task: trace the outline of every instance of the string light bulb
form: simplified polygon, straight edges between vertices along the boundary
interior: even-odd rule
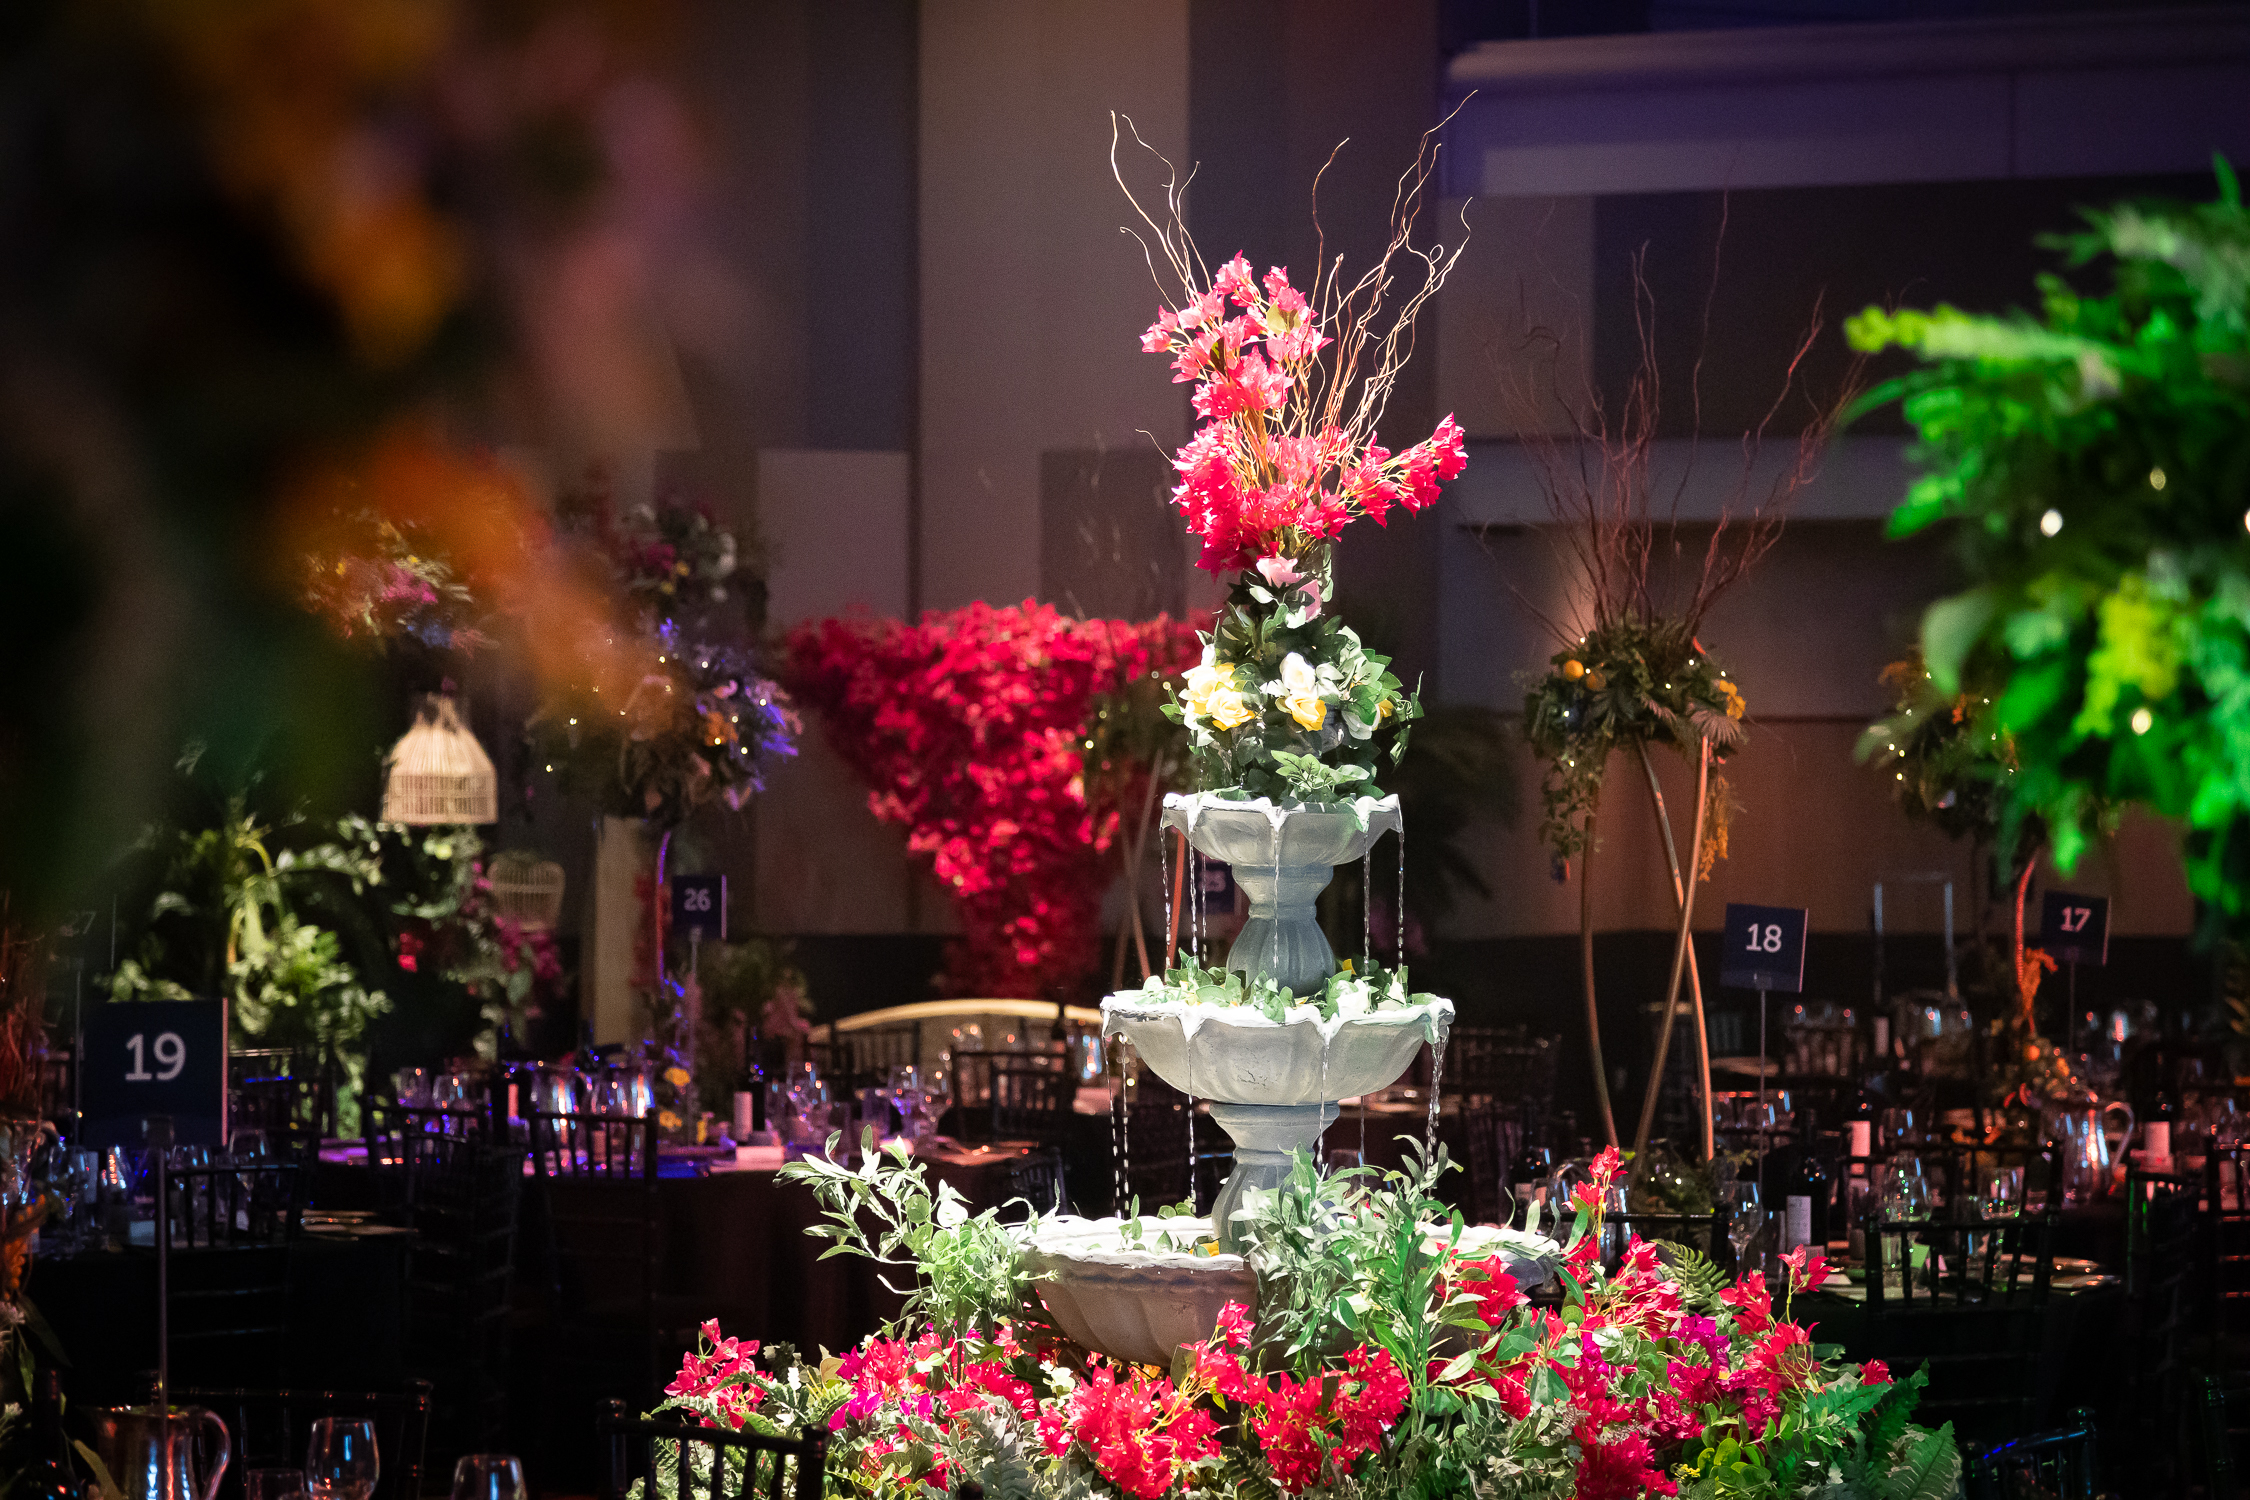
[[[2064,518],[2058,509],[2050,508],[2040,517],[2039,528],[2044,536],[2051,538],[2057,535],[2063,527]]]

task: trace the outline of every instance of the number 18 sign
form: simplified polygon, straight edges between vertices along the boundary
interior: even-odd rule
[[[1725,914],[1721,982],[1723,986],[1786,992],[1801,992],[1803,987],[1807,910],[1728,903]]]

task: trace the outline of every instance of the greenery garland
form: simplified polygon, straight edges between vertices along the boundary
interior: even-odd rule
[[[1682,622],[1665,618],[1646,620],[1628,616],[1597,623],[1576,646],[1553,655],[1550,672],[1533,683],[1525,697],[1524,730],[1533,750],[1544,762],[1542,835],[1559,860],[1574,857],[1587,849],[1588,823],[1598,801],[1610,753],[1645,743],[1670,745],[1693,757],[1698,737],[1709,740],[1715,762],[1743,744],[1746,700],[1724,669]],[[1724,776],[1711,777],[1703,843],[1698,852],[1699,878],[1727,853],[1729,804]]]

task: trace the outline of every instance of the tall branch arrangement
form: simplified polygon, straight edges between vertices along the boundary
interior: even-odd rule
[[[1462,430],[1449,414],[1426,440],[1395,454],[1376,440],[1384,409],[1413,347],[1416,317],[1458,259],[1460,248],[1416,245],[1412,232],[1438,159],[1434,129],[1398,181],[1387,248],[1354,280],[1322,242],[1309,282],[1300,289],[1278,265],[1259,277],[1242,253],[1210,271],[1184,224],[1184,186],[1167,161],[1162,210],[1144,208],[1113,160],[1119,184],[1147,232],[1130,229],[1144,248],[1163,303],[1142,339],[1143,351],[1171,356],[1175,382],[1194,384],[1193,406],[1203,425],[1173,458],[1181,478],[1173,497],[1203,547],[1198,566],[1234,581],[1228,600],[1172,710],[1187,727],[1204,788],[1239,797],[1344,804],[1372,792],[1382,741],[1396,761],[1420,700],[1325,607],[1333,596],[1332,544],[1360,516],[1385,526],[1392,509],[1423,510],[1466,463]]]
[[[1659,1042],[1634,1142],[1645,1148],[1653,1120],[1683,974],[1691,985],[1703,1098],[1711,1088],[1700,983],[1690,942],[1695,888],[1726,853],[1731,802],[1721,763],[1745,741],[1746,699],[1698,635],[1710,611],[1777,543],[1791,502],[1813,476],[1838,408],[1816,406],[1784,467],[1762,481],[1757,471],[1767,432],[1792,396],[1803,396],[1800,369],[1820,330],[1818,311],[1787,365],[1780,395],[1740,442],[1740,470],[1702,548],[1700,565],[1682,584],[1670,584],[1658,564],[1684,553],[1681,510],[1689,474],[1660,482],[1654,466],[1662,397],[1655,346],[1655,312],[1641,261],[1635,260],[1633,301],[1641,361],[1614,412],[1595,391],[1570,416],[1574,435],[1562,441],[1525,433],[1569,571],[1578,581],[1573,613],[1559,618],[1533,610],[1559,643],[1548,670],[1527,691],[1523,725],[1533,752],[1545,762],[1543,835],[1559,859],[1580,861],[1582,981],[1599,1104],[1609,1140],[1619,1141],[1602,1057],[1592,955],[1592,908],[1587,881],[1607,766],[1613,752],[1630,751],[1639,759],[1663,839],[1674,890],[1677,928]],[[1648,748],[1668,745],[1695,762],[1697,783],[1690,865],[1682,863]],[[1712,1151],[1708,1107],[1701,1111],[1703,1153]]]

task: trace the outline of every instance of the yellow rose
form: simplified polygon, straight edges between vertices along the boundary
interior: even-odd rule
[[[665,1070],[663,1074],[664,1081],[675,1088],[685,1087],[690,1081],[690,1075],[685,1068],[674,1066]]]
[[[1563,675],[1566,679],[1577,680],[1586,674],[1585,666],[1579,660],[1572,659],[1564,662],[1561,669]]]
[[[1315,696],[1292,695],[1284,699],[1284,705],[1297,723],[1307,730],[1318,731],[1324,723],[1327,710],[1327,704]]]
[[[678,1115],[670,1111],[660,1111],[658,1120],[659,1127],[664,1130],[671,1131],[679,1129],[682,1122]]]
[[[1231,730],[1249,721],[1255,712],[1245,695],[1233,687],[1221,687],[1209,694],[1202,709],[1203,714],[1220,730]]]

